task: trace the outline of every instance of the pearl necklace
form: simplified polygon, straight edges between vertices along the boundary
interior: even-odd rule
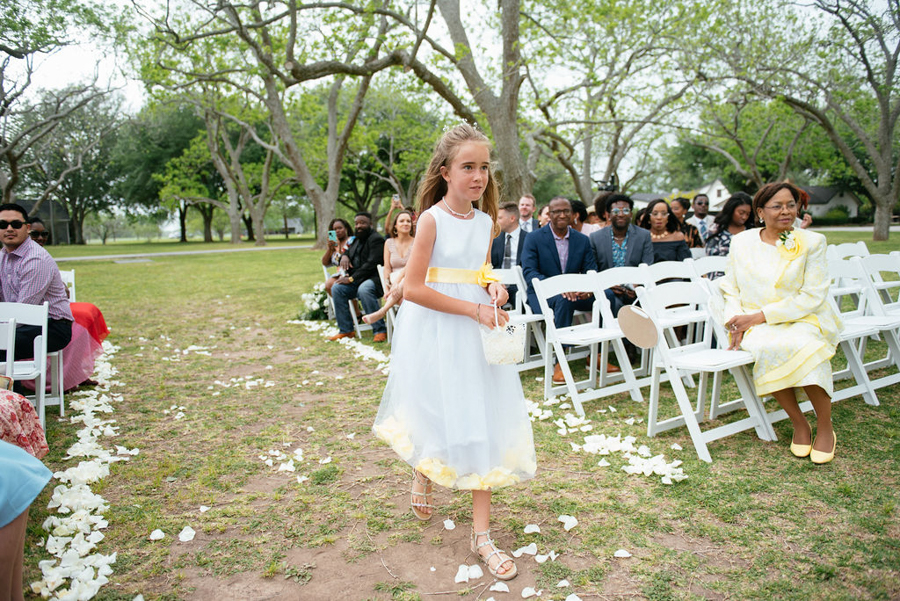
[[[474,208],[470,206],[470,210],[466,213],[460,213],[455,211],[450,207],[445,198],[441,198],[444,204],[446,209],[453,215],[457,217],[462,219],[466,219],[474,213]]]
[[[651,238],[654,240],[659,240],[664,238],[668,236],[668,232],[665,232],[661,234],[655,234],[651,232]]]

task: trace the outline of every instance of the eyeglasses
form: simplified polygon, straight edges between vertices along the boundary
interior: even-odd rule
[[[610,214],[614,216],[621,215],[630,215],[632,211],[630,208],[614,208],[609,211]]]
[[[706,201],[694,201],[694,204],[701,206],[708,206],[710,202]]]
[[[32,239],[45,238],[49,238],[51,232],[47,231],[30,231],[29,234]]]
[[[790,202],[783,205],[779,204],[762,207],[767,210],[782,212],[785,208],[790,211],[793,211],[797,209],[797,202]]]
[[[0,220],[0,230],[4,230],[11,226],[16,230],[20,229],[27,223],[20,220],[16,220],[10,221]]]
[[[559,209],[557,210],[551,210],[549,211],[549,215],[553,216],[562,215],[567,215],[572,213],[572,209]]]

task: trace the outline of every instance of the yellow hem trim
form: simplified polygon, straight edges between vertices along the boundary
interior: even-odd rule
[[[775,369],[768,372],[754,381],[758,394],[762,395],[781,390],[792,388],[821,363],[830,361],[836,350],[825,342],[809,344],[802,349],[787,362]]]

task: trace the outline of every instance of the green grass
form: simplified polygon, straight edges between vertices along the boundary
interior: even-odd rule
[[[353,359],[344,348],[287,321],[300,313],[300,296],[321,278],[318,250],[293,251],[157,257],[146,263],[75,262],[79,298],[99,305],[112,329],[110,340],[122,347],[115,359],[124,400],[114,414],[121,436],[103,443],[141,448],[139,456],[112,466],[111,475],[95,488],[111,503],[101,553],[119,552],[110,584],[102,589],[98,599],[185,599],[193,597],[192,575],[224,580],[240,576],[287,582],[301,599],[303,587],[341,579],[295,554],[302,550],[330,551],[350,569],[368,561],[379,568],[361,599],[430,599],[430,592],[456,590],[463,598],[490,597],[486,589],[446,582],[437,590],[405,575],[392,580],[377,557],[402,545],[416,545],[455,566],[465,561],[450,532],[419,524],[397,500],[396,482],[408,480],[408,468],[369,433],[386,378],[372,364]],[[621,395],[585,406],[596,433],[632,435],[668,460],[681,459],[689,479],[673,486],[621,472],[622,459],[610,456],[611,467],[597,468],[598,457],[572,451],[569,442],[582,442],[583,435],[559,436],[551,420],[533,423],[540,472],[531,482],[495,492],[494,527],[515,548],[531,543],[563,553],[554,563],[519,559],[519,568],[544,591],[543,599],[562,599],[573,590],[583,598],[884,599],[900,598],[900,485],[900,387],[879,390],[880,407],[869,407],[856,398],[834,405],[834,423],[839,436],[837,460],[820,468],[789,456],[790,427],[785,421],[775,425],[779,443],[764,443],[748,431],[710,444],[713,464],[698,461],[684,427],[646,438],[647,407]],[[37,543],[52,486],[32,505],[26,545],[26,583],[39,577],[38,561],[48,558]],[[61,459],[78,426],[58,419],[48,412],[49,466],[55,470],[68,465]],[[296,472],[311,478],[304,484],[263,464],[258,455],[302,446],[306,460]],[[438,510],[465,532],[471,521],[468,495],[458,494]],[[522,374],[526,397],[541,400],[538,370]],[[199,532],[194,544],[183,546],[172,540],[186,523]],[[274,382],[272,387],[218,386],[236,377]],[[580,526],[566,534],[555,520],[562,512],[577,516]],[[183,421],[162,413],[173,404],[186,407]],[[146,539],[155,527],[168,533],[163,545]],[[834,232],[830,242],[855,241],[855,233]],[[177,352],[192,345],[209,347],[210,355]],[[116,252],[147,252],[148,245],[118,246]],[[675,404],[667,393],[660,414],[671,414]],[[524,535],[523,526],[540,523],[542,533]],[[622,547],[635,555],[626,561],[612,557]],[[867,242],[873,251],[893,250],[890,244]],[[52,249],[60,252],[98,250],[93,247]],[[554,588],[563,577],[573,583],[570,589]],[[554,405],[554,419],[567,412]],[[598,413],[609,405],[619,412]],[[200,515],[200,504],[213,507]]]

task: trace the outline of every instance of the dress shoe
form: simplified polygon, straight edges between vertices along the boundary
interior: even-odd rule
[[[373,338],[373,342],[375,343],[379,343],[386,342],[387,340],[387,334],[383,332],[379,333],[376,333]]]
[[[557,364],[554,369],[554,373],[551,381],[555,384],[564,384],[565,380],[560,364]]]
[[[619,367],[614,365],[610,363],[607,363],[606,373],[617,373],[621,371]],[[601,359],[599,355],[597,361],[598,361],[597,366],[598,370],[602,369]],[[590,356],[586,360],[586,365],[590,367]]]
[[[815,448],[812,448],[809,457],[814,464],[822,464],[827,463],[833,460],[835,454],[836,442],[836,434],[833,434],[833,446],[831,452],[828,453],[816,450]]]
[[[327,339],[330,341],[335,341],[344,338],[355,338],[355,331],[349,331],[351,332],[342,333],[332,336]]]
[[[812,448],[812,444],[797,444],[792,441],[790,446],[790,450],[793,455],[799,458],[804,458],[810,455]]]

